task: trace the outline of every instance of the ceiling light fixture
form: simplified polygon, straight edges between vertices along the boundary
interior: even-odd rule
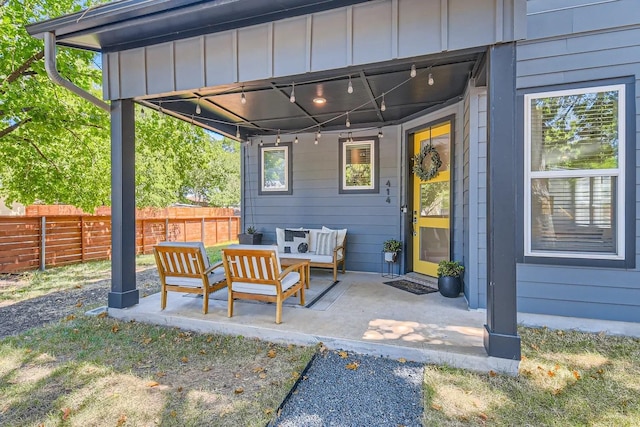
[[[246,97],[244,91],[244,87],[242,87],[241,102],[242,104],[246,104],[247,100],[246,102]]]
[[[322,97],[317,97],[313,99],[313,102],[316,104],[321,105],[326,103],[326,99]]]
[[[295,103],[296,100],[295,95],[295,84],[293,81],[292,86],[292,88],[290,96],[290,101],[291,103]]]
[[[380,109],[382,112],[386,111],[385,97],[385,93],[383,91],[382,97],[382,101],[380,107]]]
[[[429,73],[428,78],[428,84],[429,86],[433,86],[434,84],[434,79],[432,73]]]
[[[415,64],[412,64],[410,72],[410,77],[412,78],[416,76],[417,72]]]
[[[347,112],[346,123],[345,121],[345,125],[348,129],[351,125],[351,124],[349,116],[349,112]]]
[[[353,88],[351,77],[350,75],[349,78],[349,79],[347,91],[350,94],[352,94],[354,89]]]

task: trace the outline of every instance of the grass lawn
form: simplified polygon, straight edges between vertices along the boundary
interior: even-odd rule
[[[72,315],[60,322],[0,341],[0,425],[17,426],[140,426],[155,425],[178,426],[263,426],[275,416],[274,412],[314,353],[315,348],[279,345],[240,337],[198,334],[164,327],[120,322],[108,318]],[[640,339],[542,329],[520,328],[523,355],[518,378],[492,373],[480,374],[444,366],[426,365],[424,381],[424,426],[485,425],[518,426],[640,426]],[[1,288],[0,306],[55,291],[80,287],[109,277],[109,262],[96,262],[21,275],[20,286]],[[153,256],[138,256],[138,267],[147,268],[155,266]],[[208,249],[212,261],[220,259],[220,247]]]

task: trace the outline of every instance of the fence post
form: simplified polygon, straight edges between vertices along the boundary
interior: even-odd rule
[[[184,233],[183,238],[185,243],[187,240],[187,221],[185,218],[183,221],[184,231]]]
[[[141,254],[145,254],[146,247],[145,246],[145,223],[144,219],[141,219],[141,225],[142,243]]]
[[[84,222],[84,218],[81,214],[80,218],[80,222],[81,240],[81,262],[84,263],[85,261],[85,241]]]
[[[40,259],[40,271],[44,271],[45,269],[45,263],[46,251],[45,247],[46,241],[46,217],[42,215],[41,220],[41,236]]]
[[[206,246],[205,237],[205,219],[206,218],[202,217],[201,222],[201,240]]]
[[[228,217],[228,241],[231,241],[232,239],[232,232],[231,228],[232,224],[232,218],[230,217]]]
[[[165,218],[165,241],[169,241],[169,217]]]

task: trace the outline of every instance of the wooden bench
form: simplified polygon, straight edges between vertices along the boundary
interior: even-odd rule
[[[209,294],[227,286],[221,262],[211,266],[203,242],[163,242],[153,248],[161,284],[161,309],[165,310],[168,291],[198,294],[203,294],[203,313],[207,315],[208,309]]]
[[[228,318],[233,316],[234,299],[242,299],[276,303],[276,323],[280,325],[282,316],[282,304],[284,300],[299,293],[300,297],[300,305],[304,305],[304,283],[306,279],[306,267],[304,262],[294,263],[282,271],[276,247],[263,248],[226,248],[222,250],[222,255],[228,290]]]

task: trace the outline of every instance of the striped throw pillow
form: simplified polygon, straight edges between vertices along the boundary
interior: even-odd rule
[[[317,234],[317,240],[316,255],[333,255],[333,251],[336,246],[336,231],[332,231],[330,232],[323,232]]]

